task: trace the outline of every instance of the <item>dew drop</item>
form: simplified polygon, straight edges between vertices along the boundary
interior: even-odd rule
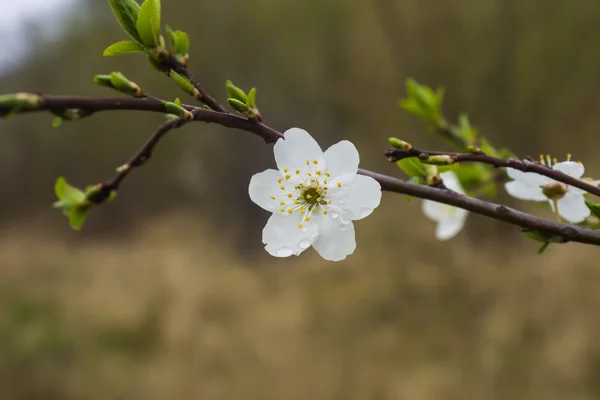
[[[292,249],[288,247],[283,247],[277,250],[275,255],[278,257],[288,257],[294,254],[294,253]]]
[[[301,231],[305,233],[309,230],[306,228],[302,228]]]
[[[344,204],[344,200],[339,200],[339,204]]]
[[[348,189],[345,185],[342,189],[343,191],[347,191]]]
[[[298,244],[299,247],[303,249],[307,249],[308,248],[311,246],[311,242],[307,239],[302,239]]]
[[[338,218],[339,214],[337,213],[333,212],[332,211],[331,216],[333,219]]]
[[[340,230],[343,231],[345,231],[347,226],[347,224],[341,224],[340,226]]]

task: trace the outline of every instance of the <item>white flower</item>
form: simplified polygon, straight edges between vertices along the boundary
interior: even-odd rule
[[[436,238],[439,240],[447,240],[456,236],[463,229],[469,211],[460,208],[429,200],[424,200],[422,203],[422,211],[427,218],[437,223],[436,230]],[[461,194],[465,194],[460,182],[453,171],[449,171],[439,174],[443,182],[447,189],[454,191]]]
[[[275,142],[274,153],[278,170],[269,169],[252,177],[249,187],[250,198],[262,208],[273,213],[263,230],[262,240],[268,253],[277,257],[286,257],[299,254],[311,246],[325,259],[333,261],[342,260],[354,252],[356,246],[354,228],[351,220],[359,220],[369,215],[379,205],[381,197],[381,186],[373,178],[357,174],[359,159],[359,155],[354,145],[348,141],[342,141],[332,146],[323,153],[317,142],[303,129],[293,128],[284,133],[284,138]]]
[[[585,204],[584,194],[587,193],[583,190],[539,174],[530,172],[526,173],[512,168],[507,168],[507,175],[514,180],[505,184],[505,188],[510,195],[519,199],[535,201],[548,201],[554,212],[555,201],[560,216],[572,223],[581,222],[592,213]],[[553,165],[552,169],[556,170],[578,179],[584,174],[584,166],[579,163],[571,161],[564,161]]]

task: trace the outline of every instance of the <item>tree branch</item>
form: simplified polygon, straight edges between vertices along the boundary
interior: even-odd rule
[[[402,159],[415,157],[421,160],[426,160],[432,156],[444,156],[449,157],[448,164],[463,162],[476,162],[491,165],[497,168],[511,168],[526,172],[533,172],[550,178],[556,181],[573,186],[600,197],[600,188],[581,180],[568,175],[562,172],[529,160],[504,159],[490,156],[482,152],[472,153],[463,153],[443,152],[422,150],[414,147],[411,147],[405,150],[395,149],[389,149],[385,154],[391,162],[395,162]]]
[[[529,230],[535,230],[553,236],[556,242],[576,242],[596,245],[600,245],[600,230],[590,230],[567,224],[550,221],[521,212],[508,207],[466,196],[444,189],[435,188],[411,183],[392,177],[365,170],[359,169],[359,173],[373,178],[381,184],[382,190],[422,198],[458,207],[498,220],[510,223]],[[120,110],[139,110],[166,113],[161,101],[150,97],[142,98],[96,98],[46,95],[38,94],[25,94],[39,96],[39,105],[24,107],[18,112],[52,111],[59,112],[71,109],[84,111],[90,114],[101,111]],[[227,127],[250,132],[262,138],[268,143],[273,143],[283,137],[282,133],[261,123],[232,114],[208,110],[198,107],[183,105],[186,110],[194,113],[194,120],[218,124]],[[116,190],[132,168],[140,166],[147,159],[158,142],[166,133],[188,122],[180,119],[174,119],[164,124],[155,132],[135,155],[119,171],[115,177],[101,184],[103,188],[101,202],[109,196],[110,192]],[[513,160],[505,166],[523,168],[527,171],[539,172],[537,168],[529,169],[535,163],[526,163]],[[0,115],[8,115],[14,107],[0,102]],[[450,155],[447,153],[429,152],[430,155]],[[462,160],[482,161],[467,157]],[[547,173],[548,168],[543,168],[543,172]],[[415,153],[409,157],[419,157]],[[562,176],[554,175],[555,179]],[[467,154],[463,156],[475,156]],[[456,155],[460,153],[450,153]]]

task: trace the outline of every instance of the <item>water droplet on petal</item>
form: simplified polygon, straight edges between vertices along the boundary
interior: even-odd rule
[[[342,189],[343,191],[347,191],[348,189],[345,185]]]
[[[344,200],[339,200],[339,204],[344,204]]]
[[[343,231],[345,231],[347,226],[347,224],[341,224],[340,226],[340,230]]]
[[[298,245],[300,248],[305,249],[309,248],[311,246],[311,242],[307,239],[304,239],[300,241]]]
[[[302,230],[301,228],[302,232],[306,233],[307,231],[308,233],[308,229],[306,228],[302,228]]]
[[[332,211],[331,216],[333,219],[338,218],[339,214],[335,212],[333,212]]]
[[[278,257],[288,257],[294,254],[294,253],[292,249],[288,247],[283,247],[277,250],[275,255]]]

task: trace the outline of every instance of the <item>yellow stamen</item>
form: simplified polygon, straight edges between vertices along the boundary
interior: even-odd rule
[[[280,205],[282,206],[285,206],[286,204],[286,203],[282,201],[281,203],[280,201]]]
[[[318,164],[318,161],[317,160],[313,160],[313,164],[316,164],[314,165]]]
[[[306,218],[305,216],[305,221],[308,222],[310,221],[310,217],[308,215]]]
[[[338,182],[337,185],[338,188],[341,188],[342,187],[342,183],[340,182]]]
[[[281,190],[285,190],[285,188],[283,185],[281,186],[280,187]]]
[[[289,171],[287,170],[289,169],[285,168],[283,169],[284,173],[287,173]]]
[[[328,177],[332,176],[329,174],[331,173],[326,172],[325,175]]]
[[[288,209],[287,211],[290,215],[291,213],[292,215],[293,211],[292,209]]]
[[[302,224],[298,224],[298,228],[302,228],[303,225]]]
[[[299,201],[298,200],[294,200],[294,204],[297,205],[299,204]]]
[[[275,200],[275,197],[274,196],[270,196],[271,199],[274,200]]]
[[[305,212],[305,208],[303,207],[300,208],[300,213],[304,213]]]
[[[310,161],[308,159],[306,162],[306,165],[310,165]]]
[[[296,174],[300,174],[300,170],[298,168],[295,172]]]
[[[292,194],[290,193],[288,193],[287,196],[288,198],[292,198]]]
[[[319,170],[317,170],[316,173],[316,175],[321,175],[321,171]]]
[[[277,179],[278,184],[279,183],[282,183],[282,179],[283,180],[281,177]]]
[[[324,216],[325,215],[329,212],[328,211],[324,209],[323,212]]]

